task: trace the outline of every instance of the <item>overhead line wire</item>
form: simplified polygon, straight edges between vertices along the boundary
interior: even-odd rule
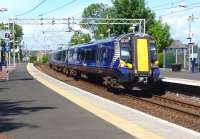
[[[154,9],[154,11],[166,10],[169,9],[181,7],[179,5],[177,6],[170,7],[162,8]],[[200,2],[196,2],[198,3],[193,3],[186,5],[186,7],[195,5],[199,5],[200,3]]]
[[[176,11],[171,13],[167,13],[159,16],[160,17],[169,15],[174,14],[181,12],[188,11],[186,10],[191,10],[195,8],[199,8],[200,6],[199,4],[198,6],[194,6],[186,9]]]
[[[166,7],[164,6],[169,5],[179,3],[185,0],[177,0],[177,1],[169,3],[170,2],[162,4],[156,6],[150,7],[151,9],[159,7]]]
[[[42,0],[42,1],[32,8],[31,9],[26,11],[26,12],[16,15],[17,16],[22,16],[30,13],[40,6],[45,2],[48,0]]]
[[[58,7],[45,12],[39,15],[44,15],[52,13],[65,7],[71,4],[72,4],[78,0],[73,0],[71,1],[66,3]]]

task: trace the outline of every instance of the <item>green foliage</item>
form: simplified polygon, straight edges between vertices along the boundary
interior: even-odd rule
[[[85,8],[83,13],[82,16],[84,18],[119,18],[140,19],[145,19],[146,32],[154,37],[156,40],[158,48],[158,52],[162,52],[163,48],[167,47],[172,42],[170,38],[169,26],[166,24],[161,23],[161,21],[156,21],[155,17],[155,13],[148,7],[146,7],[146,1],[144,0],[112,0],[112,6],[105,5],[101,3],[92,4]],[[109,36],[108,34],[111,34],[111,36],[118,35],[130,32],[132,32],[130,29],[131,25],[84,25],[81,27],[88,29],[92,31],[94,35],[94,38],[98,39],[105,38]],[[136,27],[136,31],[138,31],[138,27]],[[108,29],[110,29],[110,33],[108,33]],[[92,21],[95,22],[99,22],[97,21]],[[85,20],[81,21],[84,22]]]
[[[111,16],[113,11],[112,7],[110,7],[107,5],[105,5],[101,3],[95,3],[97,4],[92,4],[85,8],[82,14],[82,17],[85,18],[105,18]],[[96,39],[100,39],[108,37],[108,30],[109,26],[107,25],[82,25],[82,27],[87,29],[91,31],[92,32],[93,32],[95,40]],[[84,19],[80,22],[87,22],[86,19]],[[94,21],[92,22],[98,22],[98,20]]]
[[[90,42],[91,39],[89,34],[85,34],[81,32],[75,32],[72,36],[70,42],[73,46],[74,45],[84,43]]]
[[[113,3],[115,11],[114,16],[114,17],[121,18],[138,19],[145,19],[146,25],[146,30],[148,30],[151,24],[154,24],[155,20],[155,14],[147,7],[145,7],[145,0],[114,0]],[[117,25],[114,29],[114,34],[118,34],[127,33],[131,25],[121,26],[122,25]],[[135,29],[138,30],[138,27]]]
[[[32,55],[29,57],[30,61],[29,59],[30,63],[35,63],[37,61],[37,57],[33,55]]]
[[[0,30],[6,30],[8,28],[2,23],[0,23]]]
[[[148,29],[148,33],[154,37],[156,41],[157,46],[157,50],[159,53],[163,51],[162,50],[166,47],[169,46],[171,42],[170,37],[169,26],[166,24],[162,24],[161,21],[156,21],[155,24],[153,24],[151,25],[149,31]]]
[[[163,67],[163,53],[158,53],[157,55],[157,59],[159,63],[159,67]]]
[[[43,55],[42,59],[42,63],[47,64],[48,62],[48,55]]]
[[[23,31],[21,26],[17,24],[14,24],[15,34],[15,40],[18,40],[16,41],[21,42],[23,35]]]

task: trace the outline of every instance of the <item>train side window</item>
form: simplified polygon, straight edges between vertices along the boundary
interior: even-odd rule
[[[74,49],[73,54],[73,60],[77,60],[77,51],[78,53],[77,49]]]
[[[62,52],[62,61],[64,62],[66,58],[66,51],[64,49]]]
[[[85,51],[83,50],[81,50],[81,60],[84,60],[85,58]]]
[[[69,51],[69,57],[73,58],[71,57],[73,57],[73,53],[74,53],[73,49]]]
[[[81,50],[78,49],[77,54],[77,60],[80,61],[81,59]]]
[[[95,54],[94,50],[90,49],[88,49],[87,51],[86,49],[85,58],[87,60],[95,60]]]
[[[59,51],[58,54],[58,61],[61,61],[62,55],[62,51]]]
[[[107,61],[108,56],[107,53],[107,48],[103,48],[103,60],[106,61]]]

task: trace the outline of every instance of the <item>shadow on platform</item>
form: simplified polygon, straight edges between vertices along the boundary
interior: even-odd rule
[[[40,111],[44,110],[48,110],[55,109],[55,107],[42,106],[30,107],[29,107],[25,105],[33,103],[34,100],[22,101],[16,101],[4,100],[0,100],[0,133],[8,131],[13,130],[24,127],[35,128],[39,128],[39,126],[26,123],[19,122],[15,122],[15,118],[17,118],[17,116],[24,115],[30,115],[31,113]]]

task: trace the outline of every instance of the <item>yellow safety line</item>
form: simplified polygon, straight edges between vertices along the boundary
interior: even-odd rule
[[[139,139],[164,139],[158,135],[155,134],[150,131],[148,131],[143,128],[124,119],[109,112],[102,109],[97,106],[86,101],[78,97],[73,95],[65,90],[64,90],[60,88],[56,85],[46,80],[41,78],[39,75],[35,75],[33,71],[28,66],[27,68],[30,74],[37,80],[52,90],[53,90],[62,96],[74,103],[92,113],[104,120],[110,123],[126,132],[135,137]]]

